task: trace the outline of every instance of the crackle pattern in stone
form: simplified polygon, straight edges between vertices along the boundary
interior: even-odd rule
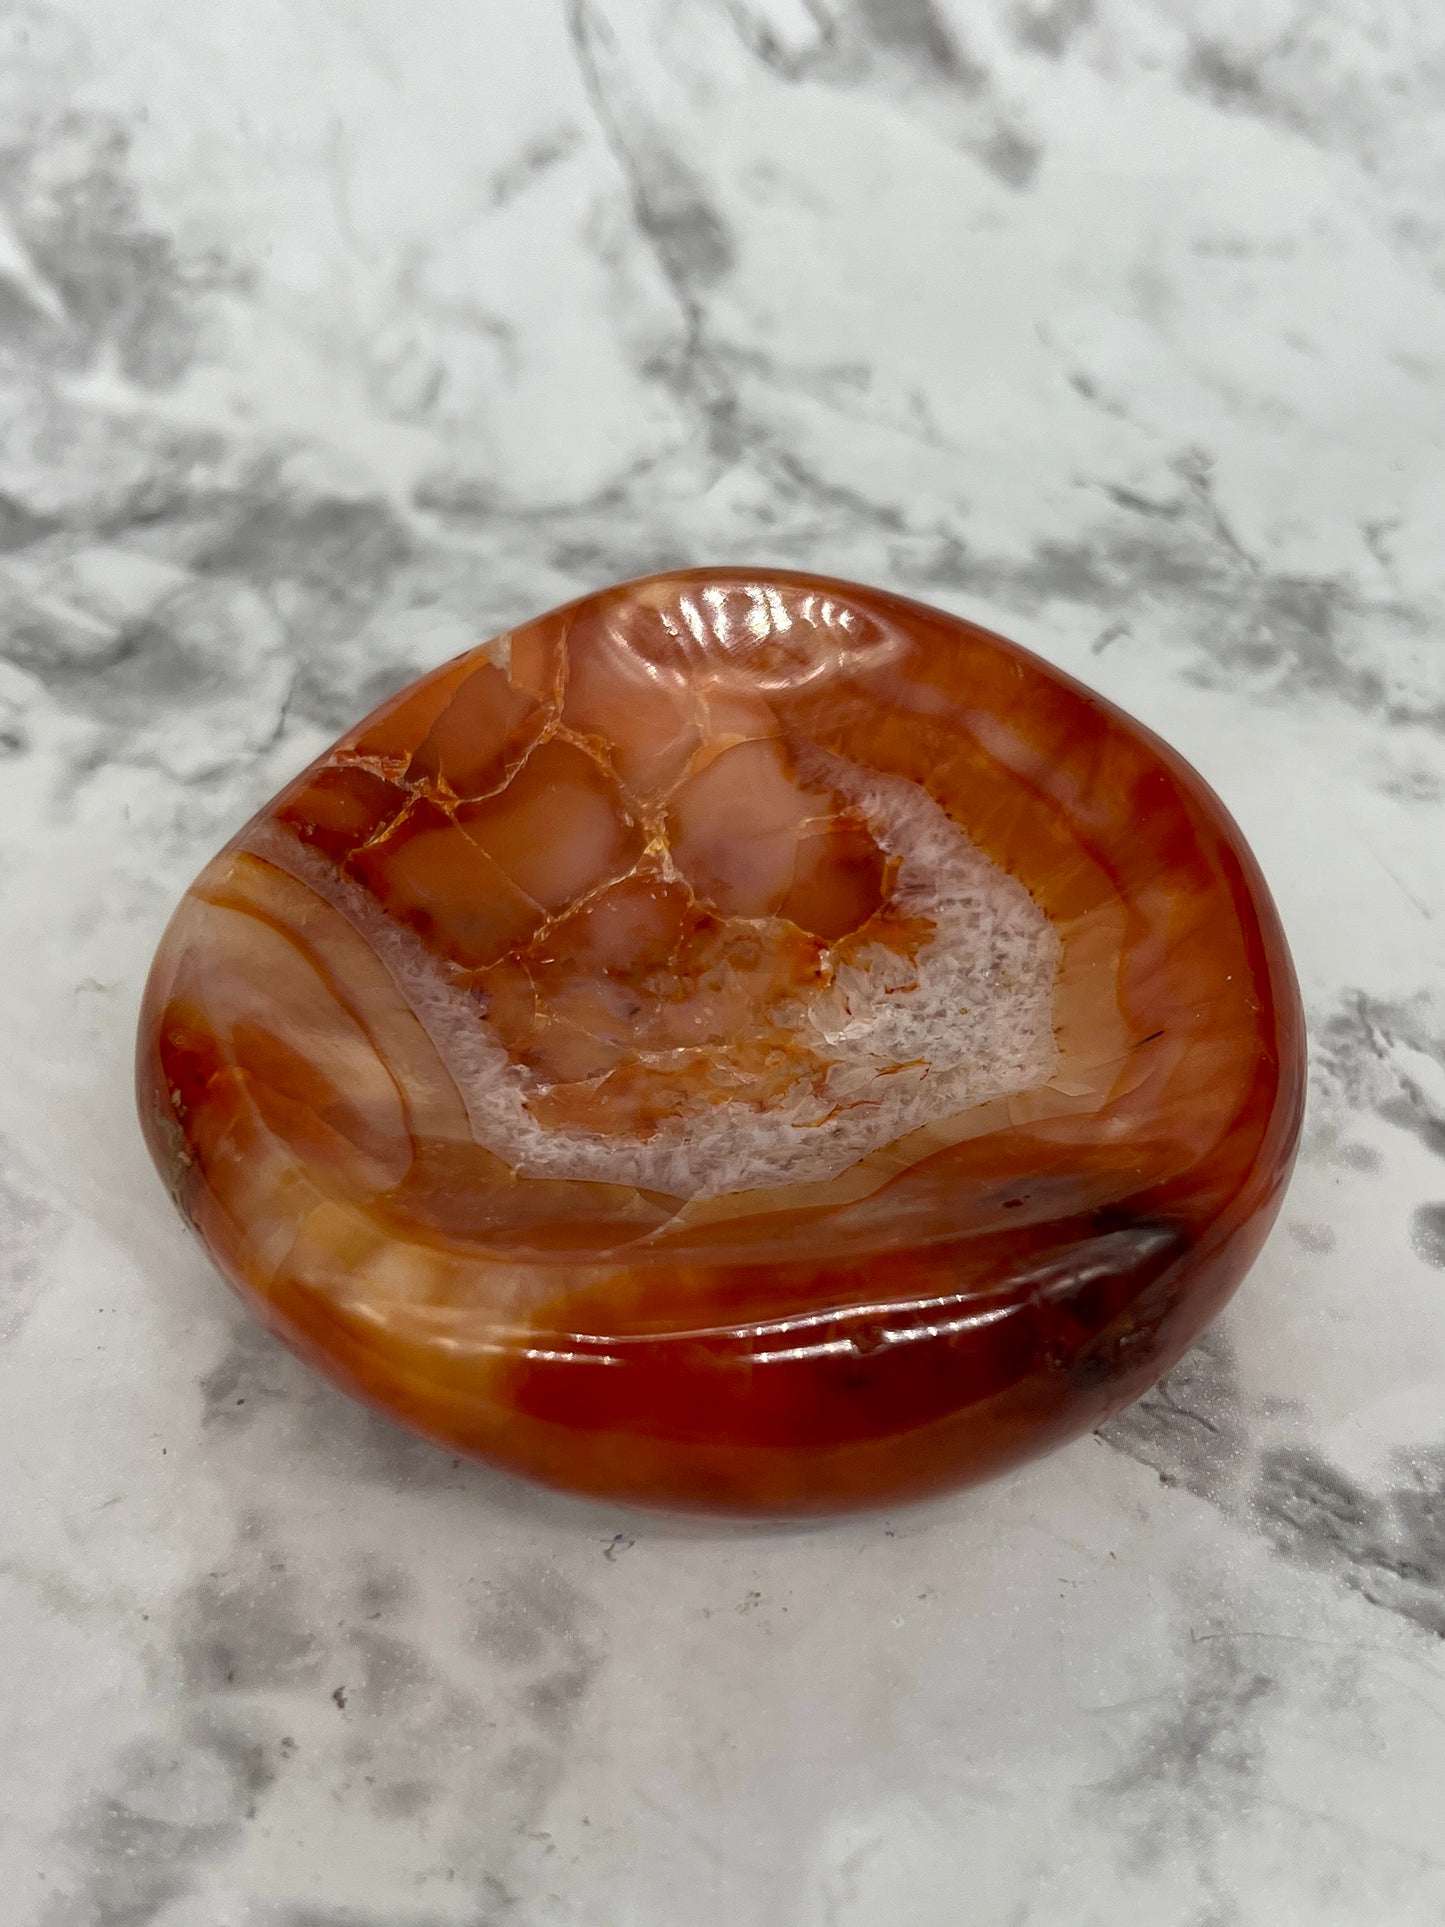
[[[1121,713],[1006,641],[918,604],[814,577],[699,571],[623,585],[532,622],[429,675],[363,721],[248,826],[192,886],[163,941],[144,1005],[139,1062],[141,1112],[156,1163],[224,1272],[276,1330],[341,1383],[442,1442],[561,1484],[638,1500],[784,1512],[862,1503],[985,1475],[1093,1425],[1144,1390],[1196,1337],[1243,1275],[1275,1215],[1299,1130],[1304,1042],[1297,993],[1274,908],[1240,835],[1197,776]]]

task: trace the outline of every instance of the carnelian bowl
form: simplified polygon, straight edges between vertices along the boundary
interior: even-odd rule
[[[613,587],[530,622],[424,677],[362,721],[244,828],[189,889],[162,940],[143,1002],[138,1055],[139,1113],[156,1166],[223,1274],[275,1333],[346,1389],[450,1449],[608,1499],[744,1513],[798,1513],[894,1502],[997,1473],[1099,1424],[1167,1371],[1217,1313],[1254,1259],[1277,1211],[1299,1134],[1304,1048],[1299,996],[1274,905],[1242,836],[1202,779],[1142,726],[1035,656],[965,621],[880,591],[788,572],[688,571]]]

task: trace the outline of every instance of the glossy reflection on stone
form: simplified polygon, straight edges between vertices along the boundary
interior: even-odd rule
[[[1195,1338],[1239,1281],[1273,1219],[1294,1152],[1302,1099],[1303,1037],[1297,991],[1273,905],[1236,828],[1199,778],[1136,723],[1012,644],[946,615],[876,591],[807,577],[722,570],[655,578],[605,591],[523,626],[427,676],[363,721],[242,831],[192,886],[161,942],[138,1041],[141,1116],[156,1163],[223,1272],[274,1329],[340,1383],[443,1443],[554,1482],[619,1498],[743,1511],[803,1511],[889,1500],[989,1474],[1094,1425],[1144,1390]]]

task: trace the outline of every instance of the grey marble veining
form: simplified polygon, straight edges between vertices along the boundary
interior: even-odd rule
[[[1445,515],[1445,17],[1407,0],[1197,0],[432,0],[0,4],[0,1017],[1,1894],[19,1927],[1113,1927],[1384,1927],[1445,1922]],[[1306,992],[1314,1044],[1307,1144],[1280,1226],[1227,1318],[1155,1393],[1093,1438],[996,1487],[889,1517],[765,1532],[675,1523],[543,1495],[419,1445],[335,1395],[249,1323],[173,1223],[132,1126],[128,1055],[142,973],[174,897],[229,831],[373,700],[477,637],[611,578],[703,560],[788,563],[885,583],[997,625],[1123,702],[1198,764],[1245,827],[1278,894]]]

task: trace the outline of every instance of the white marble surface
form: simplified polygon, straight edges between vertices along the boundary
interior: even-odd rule
[[[0,6],[0,1027],[0,1652],[0,1891],[8,1927],[1353,1927],[1445,1922],[1445,203],[1445,23],[1417,0],[537,0],[61,0]],[[352,1408],[257,1332],[186,1241],[147,1165],[132,1118],[128,1054],[141,975],[173,898],[227,832],[374,698],[475,637],[611,578],[703,560],[772,560],[876,580],[988,620],[1095,683],[1181,746],[1237,813],[1276,888],[1306,990],[1315,1057],[1308,1141],[1279,1229],[1225,1322],[1143,1407],[1007,1484],[891,1517],[767,1532],[677,1524],[569,1502],[456,1463]]]

